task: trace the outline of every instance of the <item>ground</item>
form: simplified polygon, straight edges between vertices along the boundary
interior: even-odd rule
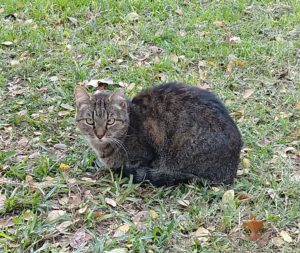
[[[0,3],[0,216],[0,252],[224,252],[299,252],[300,234],[300,68],[300,0],[269,1],[224,0],[146,1],[31,0],[5,0]],[[97,171],[93,165],[94,155],[75,127],[73,90],[76,84],[93,84],[102,79],[110,83],[109,89],[125,88],[129,99],[140,90],[156,83],[178,80],[207,89],[217,94],[226,105],[241,131],[244,142],[238,175],[233,185],[208,187],[192,184],[169,188],[135,185],[109,171]],[[251,234],[248,226],[254,226]]]

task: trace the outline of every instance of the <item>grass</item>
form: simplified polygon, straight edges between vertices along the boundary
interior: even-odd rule
[[[300,148],[300,122],[299,103],[300,93],[299,36],[300,2],[296,0],[287,1],[224,1],[130,1],[4,0],[0,6],[0,136],[0,252],[109,252],[116,248],[120,252],[255,252],[299,252],[300,196],[299,170]],[[92,165],[94,155],[75,128],[73,104],[73,90],[75,85],[86,80],[97,79],[111,77],[115,84],[111,88],[116,89],[121,81],[131,85],[126,94],[131,97],[143,88],[164,81],[177,80],[200,86],[207,86],[223,100],[235,119],[243,135],[244,145],[238,178],[231,187],[203,187],[192,184],[169,188],[142,187],[109,172],[97,172]],[[248,231],[242,227],[250,214],[256,215],[257,219],[265,221],[261,240],[257,242],[247,240]],[[206,228],[210,234],[202,237],[194,234],[198,228]],[[236,196],[228,201],[223,196],[231,188]],[[292,239],[287,241],[279,234],[284,230]],[[151,46],[162,48],[161,54],[149,50]],[[247,200],[239,200],[238,193],[247,193]],[[233,36],[240,37],[238,43],[228,42]],[[132,12],[138,13],[138,20],[133,20]],[[9,40],[13,45],[2,45]],[[54,144],[65,144],[58,148]]]

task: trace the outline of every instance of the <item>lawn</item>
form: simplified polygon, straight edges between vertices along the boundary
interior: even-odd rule
[[[125,1],[63,0],[2,0],[0,7],[0,252],[148,252],[300,252],[300,24],[300,1],[242,0]],[[94,155],[75,126],[73,90],[77,84],[85,85],[100,79],[110,79],[109,89],[125,88],[129,99],[142,89],[157,83],[177,80],[208,89],[217,94],[226,105],[242,133],[244,143],[238,175],[233,185],[208,187],[192,184],[168,188],[134,185],[130,179],[123,179],[109,171],[98,171],[93,165]],[[252,225],[257,222],[259,231],[250,233],[248,219]]]

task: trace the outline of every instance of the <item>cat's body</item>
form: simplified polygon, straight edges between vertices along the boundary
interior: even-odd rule
[[[86,135],[89,142],[100,160],[108,167],[114,169],[122,168],[125,176],[132,174],[135,182],[140,182],[148,179],[153,185],[172,185],[192,181],[198,181],[216,184],[223,183],[232,183],[237,171],[241,146],[241,136],[236,126],[221,102],[210,92],[182,84],[171,83],[163,85],[155,86],[140,93],[130,101],[126,101],[122,94],[111,94],[104,92],[97,93],[87,98],[82,88],[77,88],[76,97],[78,126],[82,133]],[[93,120],[96,124],[88,132],[82,125],[83,114],[89,110],[94,111]],[[100,122],[100,118],[105,119],[106,123]],[[90,109],[83,105],[90,103]],[[83,93],[85,98],[80,101]],[[101,112],[96,115],[96,109]],[[97,133],[101,127],[101,134]],[[94,118],[98,118],[98,124]]]

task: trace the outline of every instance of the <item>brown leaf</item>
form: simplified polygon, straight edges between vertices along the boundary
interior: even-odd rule
[[[66,214],[66,211],[62,210],[52,210],[54,211],[50,211],[47,217],[47,220],[50,221],[54,220]]]
[[[177,55],[175,54],[171,54],[170,57],[171,61],[175,63],[178,63],[178,59],[179,59]]]
[[[258,240],[261,236],[261,232],[259,232],[263,229],[265,221],[261,220],[256,220],[256,217],[254,215],[250,215],[250,220],[246,221],[243,222],[243,226],[251,231],[251,233],[249,237],[249,240],[254,241]]]
[[[174,12],[180,16],[183,16],[183,13],[182,9],[181,9],[177,7],[176,11]]]
[[[117,228],[117,229],[113,235],[114,239],[116,237],[120,237],[125,235],[128,231],[130,227],[130,225],[126,223],[126,224],[123,225]]]
[[[85,86],[91,86],[95,88],[96,88],[109,85],[113,85],[113,80],[110,78],[103,78],[105,79],[91,80],[89,82],[85,83]]]
[[[211,234],[207,229],[203,227],[199,227],[194,234],[194,236],[199,240],[197,241],[203,242],[207,242],[210,238]]]
[[[241,201],[246,201],[252,198],[251,197],[249,194],[248,194],[244,192],[241,192],[237,193],[237,198]]]
[[[105,198],[105,202],[109,205],[113,207],[116,207],[117,205],[116,201],[110,198]]]
[[[224,27],[225,23],[224,21],[214,21],[213,24],[218,27]]]
[[[300,109],[300,102],[299,100],[296,104],[296,109]]]
[[[73,224],[71,221],[65,221],[61,223],[56,226],[56,229],[61,233],[65,231],[69,226]]]
[[[237,59],[232,62],[237,66],[241,68],[245,67],[246,63],[244,61]]]
[[[92,239],[92,236],[88,233],[86,232],[84,228],[80,228],[82,229],[77,230],[74,235],[70,238],[70,246],[75,249],[76,249],[81,245],[86,242]]]
[[[80,194],[77,194],[70,196],[69,201],[68,200],[69,206],[67,206],[71,209],[75,208],[79,206],[81,202],[81,198]]]
[[[244,91],[243,98],[246,99],[250,97],[255,91],[256,90],[252,88],[248,88],[250,89],[247,89]]]

